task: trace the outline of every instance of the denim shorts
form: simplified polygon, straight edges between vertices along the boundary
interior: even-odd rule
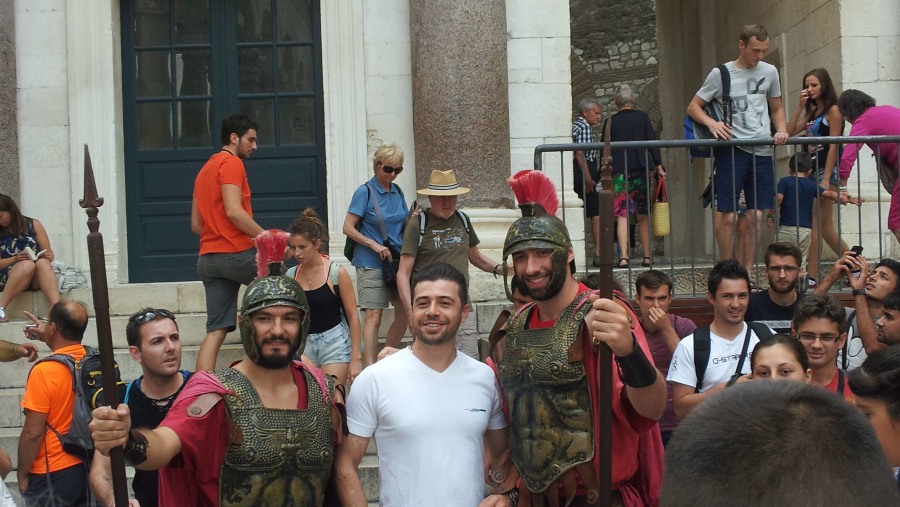
[[[351,348],[349,334],[343,324],[338,324],[337,326],[321,333],[311,333],[308,338],[304,350],[301,352],[308,357],[313,363],[320,367],[328,364],[345,363],[350,363]]]

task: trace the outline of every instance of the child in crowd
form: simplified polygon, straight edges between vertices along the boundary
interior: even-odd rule
[[[815,205],[815,199],[820,196],[834,200],[838,197],[836,191],[822,189],[809,175],[812,167],[812,161],[808,152],[798,152],[791,157],[788,164],[789,176],[780,179],[777,185],[776,206],[779,210],[779,226],[777,234],[777,241],[794,243],[802,250],[804,260],[808,260],[809,242],[810,234],[813,223],[813,213]],[[768,215],[768,227],[774,227],[775,214],[773,209]]]

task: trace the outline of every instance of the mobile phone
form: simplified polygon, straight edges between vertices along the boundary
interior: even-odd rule
[[[851,248],[851,255],[854,257],[858,257],[863,252],[863,247],[859,245],[856,245]],[[861,269],[857,267],[850,272],[853,276],[858,278],[860,275]]]

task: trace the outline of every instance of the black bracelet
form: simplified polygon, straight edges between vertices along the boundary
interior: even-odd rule
[[[496,264],[492,270],[492,273],[495,279],[497,278],[497,270],[501,265],[502,264]]]
[[[128,434],[128,439],[124,447],[124,457],[127,462],[132,465],[138,465],[147,460],[148,441],[145,435],[138,431],[132,430]]]
[[[517,487],[512,489],[502,494],[506,496],[511,500],[513,507],[517,507],[518,504],[519,494]]]
[[[649,361],[645,354],[632,335],[634,342],[634,348],[632,352],[623,357],[616,356],[615,360],[618,366],[619,376],[620,380],[626,385],[633,388],[641,388],[653,385],[656,381],[658,376],[658,372],[653,363]]]

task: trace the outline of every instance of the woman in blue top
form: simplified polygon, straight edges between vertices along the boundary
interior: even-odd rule
[[[838,97],[835,88],[827,70],[819,67],[805,74],[798,108],[794,113],[788,125],[790,135],[805,133],[806,137],[841,136],[843,129],[843,119],[837,103]],[[810,237],[810,247],[807,267],[810,283],[814,286],[817,279],[820,258],[819,239],[820,235],[833,251],[840,253],[850,250],[847,244],[839,238],[834,222],[833,201],[826,199],[820,199],[815,206]],[[807,146],[813,161],[813,173],[809,176],[815,179],[824,189],[838,192],[838,176],[836,166],[839,157],[837,144],[823,145],[819,144]]]
[[[384,282],[382,270],[383,263],[398,260],[402,242],[402,229],[409,213],[403,192],[394,181],[403,169],[404,154],[396,144],[387,144],[379,147],[373,157],[374,176],[354,192],[343,226],[343,233],[357,244],[351,260],[357,272],[358,302],[365,315],[362,335],[366,364],[373,364],[376,359],[378,334],[384,309],[391,303],[395,309],[395,318],[388,331],[386,345],[397,348],[408,325],[404,305],[400,303],[396,287],[388,288]],[[387,239],[383,241],[381,222]]]
[[[59,287],[51,264],[54,258],[54,254],[50,246],[48,236],[42,224],[36,219],[24,217],[13,199],[6,195],[0,193],[0,291],[0,322],[8,322],[6,307],[16,296],[25,290],[41,290],[51,306],[60,300]],[[33,261],[26,248],[30,249],[35,254],[41,255]]]

